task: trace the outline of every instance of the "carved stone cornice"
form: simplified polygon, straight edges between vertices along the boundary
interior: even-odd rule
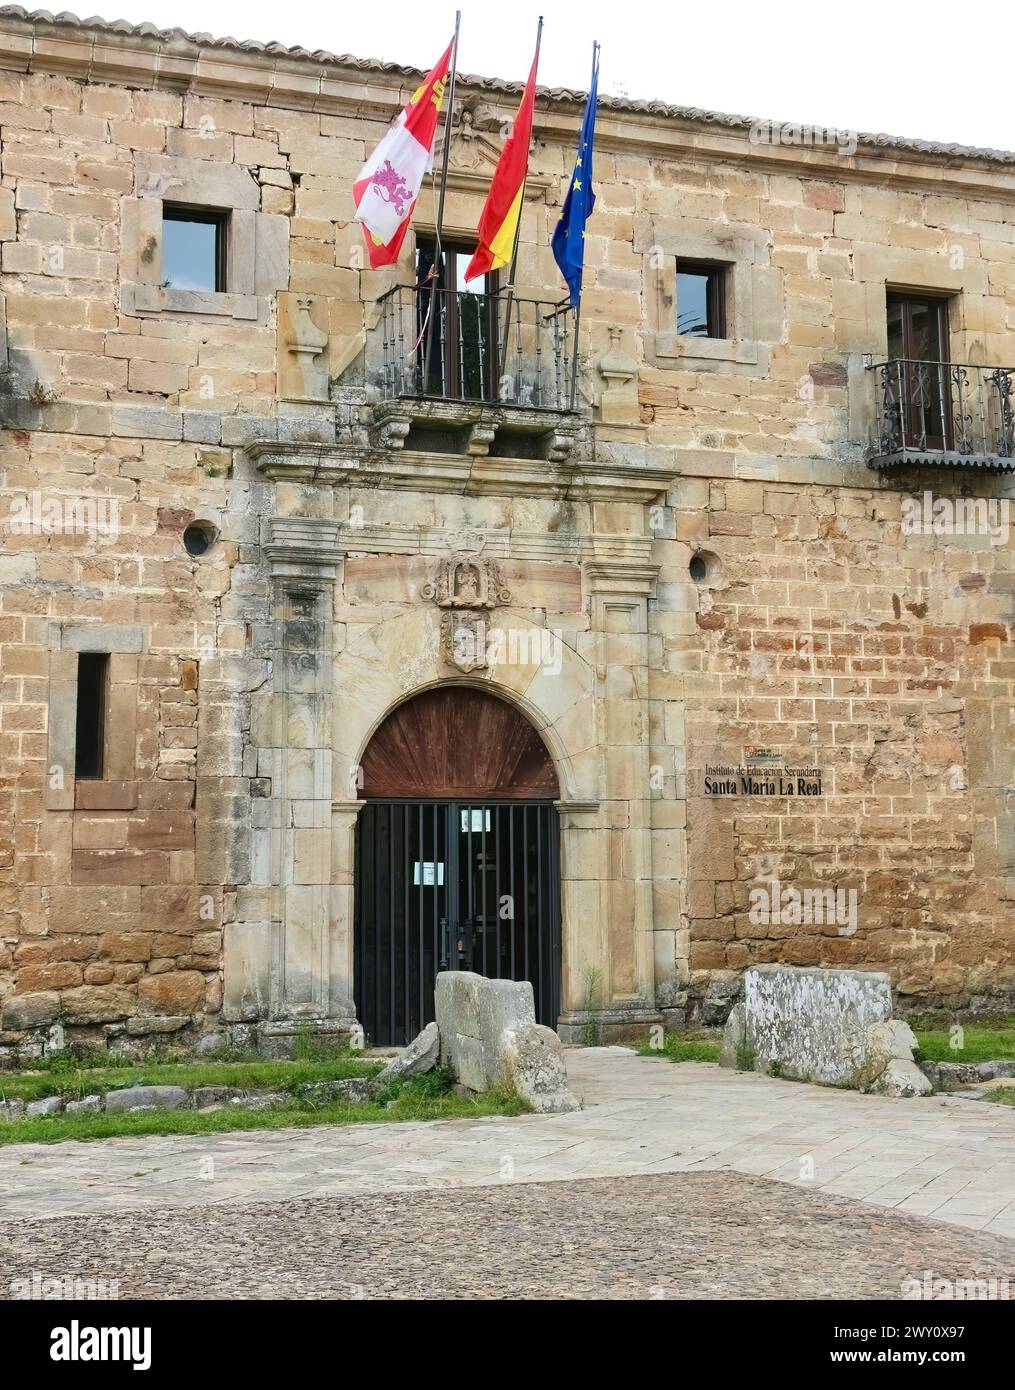
[[[469,495],[517,495],[568,500],[613,501],[650,503],[664,493],[677,475],[676,465],[663,466],[653,454],[651,461],[637,462],[631,459],[602,461],[582,460],[563,463],[546,460],[495,458],[386,449],[347,450],[338,445],[307,442],[259,442],[248,445],[245,452],[262,474],[274,480],[339,485],[362,484],[375,488]]]

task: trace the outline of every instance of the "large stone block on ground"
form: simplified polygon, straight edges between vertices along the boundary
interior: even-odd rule
[[[861,1089],[896,1096],[926,1094],[932,1087],[912,1059],[918,1041],[906,1023],[892,1019],[892,997],[889,975],[879,972],[769,965],[748,968],[744,976],[744,998],[729,1014],[720,1061],[726,1067],[744,1066],[797,1079]]]
[[[866,1053],[865,1035],[872,1025],[889,1021],[893,1010],[890,980],[886,973],[770,965],[751,967],[744,973],[744,1021],[748,1048],[753,1054],[757,1071],[777,1070],[790,1077],[836,1085],[851,1085]]]
[[[488,979],[472,972],[442,972],[437,978],[435,995],[441,1062],[450,1067],[461,1084],[477,1093],[495,1085],[512,1085],[535,1109],[545,1112],[574,1110],[579,1106],[568,1089],[561,1042],[551,1030],[536,1024],[532,983]]]
[[[498,1082],[511,1087],[539,1113],[561,1113],[577,1110],[580,1106],[568,1089],[563,1050],[560,1040],[554,1031],[537,1023],[529,1023],[516,1028],[505,1029],[500,1040]]]
[[[105,1099],[105,1109],[107,1113],[124,1113],[141,1109],[177,1109],[185,1107],[190,1103],[187,1091],[180,1087],[172,1086],[138,1086],[109,1091]]]

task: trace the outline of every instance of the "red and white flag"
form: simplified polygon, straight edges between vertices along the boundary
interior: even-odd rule
[[[371,268],[377,268],[397,261],[424,176],[432,166],[434,142],[450,70],[454,43],[454,39],[416,91],[365,165],[353,187],[357,221],[363,222]]]

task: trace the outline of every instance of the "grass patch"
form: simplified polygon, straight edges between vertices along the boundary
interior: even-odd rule
[[[384,1062],[364,1060],[359,1054],[348,1052],[336,1055],[325,1061],[157,1062],[94,1068],[71,1062],[35,1072],[0,1073],[0,1100],[19,1099],[30,1101],[52,1096],[73,1100],[91,1094],[104,1094],[107,1090],[138,1085],[173,1085],[188,1088],[199,1086],[229,1086],[241,1089],[295,1090],[311,1082],[374,1076],[383,1066]]]
[[[718,1063],[722,1045],[715,1042],[676,1033],[665,1033],[663,1048],[654,1048],[648,1042],[639,1047],[639,1056],[664,1057],[674,1062],[705,1062]]]
[[[510,1116],[529,1112],[531,1107],[513,1091],[497,1087],[468,1100],[452,1092],[453,1079],[439,1071],[384,1087],[373,1103],[338,1102],[321,1105],[294,1098],[291,1104],[261,1111],[232,1106],[216,1111],[151,1111],[134,1114],[58,1115],[0,1123],[0,1145],[33,1142],[49,1143],[153,1135],[202,1134],[360,1123],[384,1123],[492,1116]],[[307,1064],[290,1063],[291,1068]]]
[[[948,1030],[917,1031],[919,1047],[917,1059],[938,1062],[963,1062],[972,1063],[1015,1058],[1015,1030],[988,1028],[963,1025],[962,1038],[963,1045],[960,1049],[952,1045],[956,1035]]]
[[[1015,1087],[1002,1087],[998,1086],[990,1090],[985,1093],[985,1099],[990,1102],[997,1104],[1002,1104],[1010,1106],[1015,1106]]]

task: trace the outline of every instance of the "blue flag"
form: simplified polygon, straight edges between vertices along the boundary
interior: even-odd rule
[[[583,119],[574,171],[564,202],[560,219],[552,237],[552,248],[554,257],[569,288],[571,305],[576,308],[580,301],[583,269],[585,225],[594,208],[595,196],[592,185],[593,146],[597,103],[598,75],[598,49],[597,45],[590,89]]]

